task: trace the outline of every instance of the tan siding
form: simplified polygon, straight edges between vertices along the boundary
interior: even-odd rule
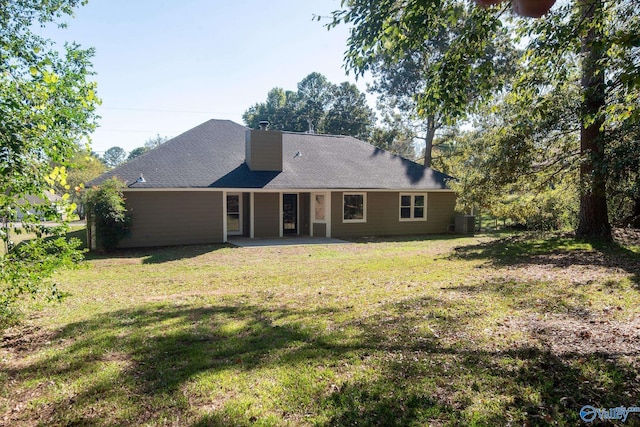
[[[446,233],[453,218],[455,205],[455,193],[427,193],[427,221],[399,221],[399,192],[369,192],[367,196],[366,223],[343,223],[343,193],[335,191],[332,195],[332,237],[418,234]]]
[[[246,162],[250,169],[254,171],[282,171],[283,166],[282,153],[282,133],[277,131],[249,130],[246,134],[245,148]]]
[[[243,193],[242,211],[241,213],[243,221],[243,236],[248,237],[250,234],[250,193]]]
[[[441,233],[446,232],[451,224],[453,224],[454,214],[456,203],[456,195],[452,192],[436,192],[432,193],[428,193],[427,218],[431,229],[436,231],[429,231],[429,233]]]
[[[299,234],[308,236],[310,232],[310,193],[300,193],[298,197],[299,197],[299,222],[298,226],[299,230]]]
[[[280,218],[279,193],[255,193],[254,198],[255,211],[254,220],[254,229],[255,237],[276,237],[280,235]]]
[[[316,237],[326,237],[326,224],[324,223],[314,223],[313,226],[313,236]]]
[[[155,191],[151,192],[135,191],[125,192],[127,209],[132,216],[131,235],[121,242],[121,247],[142,247],[189,244],[218,243],[223,242],[222,207],[222,192],[183,191],[179,192],[169,192]]]

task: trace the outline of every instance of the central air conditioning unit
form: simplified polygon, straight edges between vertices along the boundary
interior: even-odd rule
[[[456,215],[455,220],[455,233],[460,234],[474,234],[475,230],[475,215]]]

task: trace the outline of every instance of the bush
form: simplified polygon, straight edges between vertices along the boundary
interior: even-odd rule
[[[512,223],[517,224],[528,230],[537,231],[549,231],[570,229],[576,226],[577,222],[578,202],[576,196],[563,188],[559,188],[536,194],[514,195],[496,203],[492,207],[492,214],[499,218],[509,219]]]
[[[84,201],[89,219],[89,224],[95,225],[95,234],[97,247],[107,251],[115,249],[120,241],[130,233],[129,227],[131,223],[131,217],[127,214],[123,192],[124,184],[116,178],[111,178],[100,185],[87,190],[84,197]]]
[[[63,268],[74,268],[83,258],[82,251],[77,249],[82,243],[76,238],[69,239],[56,236],[46,237],[41,236],[18,244],[11,248],[10,252],[0,257],[0,283],[2,287],[0,294],[0,329],[11,321],[18,313],[15,303],[24,295],[30,295],[34,298],[44,297],[47,301],[60,301],[66,294],[59,290],[56,283],[50,279],[55,272]]]

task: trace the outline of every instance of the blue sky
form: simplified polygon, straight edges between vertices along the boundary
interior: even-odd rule
[[[100,153],[112,146],[119,146],[129,151],[156,135],[175,136],[211,118],[228,119],[242,124],[241,114],[253,104],[264,101],[269,90],[274,87],[295,90],[297,83],[314,70],[325,75],[333,83],[348,81],[355,82],[363,92],[367,85],[360,79],[357,83],[353,75],[347,76],[342,64],[349,29],[343,26],[328,31],[322,23],[313,19],[314,15],[326,16],[339,7],[339,0],[274,0],[270,1],[244,0],[227,1],[215,0],[89,0],[88,4],[78,9],[75,18],[66,20],[69,28],[47,34],[58,41],[74,41],[85,47],[93,47],[97,50],[93,61],[99,95],[103,102],[99,109],[100,126],[92,136],[92,149]]]

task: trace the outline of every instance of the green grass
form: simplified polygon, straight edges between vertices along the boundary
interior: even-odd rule
[[[87,248],[86,234],[86,230],[84,226],[72,225],[74,226],[70,226],[69,232],[67,234],[67,238],[76,238],[80,240],[81,244],[79,248],[82,249]],[[10,238],[12,243],[17,245],[24,241],[28,241],[35,238],[37,236],[33,233],[28,233],[21,230],[17,232],[12,228],[9,233]],[[6,246],[5,242],[0,242],[0,256],[5,254],[6,250]]]
[[[61,273],[58,281],[70,295],[62,305],[46,305],[28,314],[22,325],[6,330],[0,350],[0,425],[119,425],[264,426],[297,425],[320,426],[371,425],[577,425],[582,405],[601,407],[637,406],[640,396],[640,376],[638,354],[640,315],[640,254],[617,245],[583,242],[562,235],[543,238],[505,234],[460,238],[445,236],[431,238],[363,239],[349,245],[241,249],[212,245],[128,251],[109,256],[91,255],[86,268]],[[640,415],[630,414],[625,425],[640,425]]]

